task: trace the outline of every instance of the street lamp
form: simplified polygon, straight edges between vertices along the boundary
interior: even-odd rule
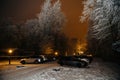
[[[13,52],[12,48],[11,50],[10,48],[8,51],[9,55],[10,53],[9,58],[9,64],[11,64],[10,57],[10,56]]]
[[[55,56],[58,56],[58,52],[55,52]]]
[[[9,49],[8,52],[10,54],[12,54],[13,50],[11,49]]]

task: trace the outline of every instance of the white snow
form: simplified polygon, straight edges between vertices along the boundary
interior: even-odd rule
[[[56,63],[52,64],[53,66],[42,69],[34,70],[36,71],[31,72],[31,74],[29,73],[24,74],[24,76],[20,76],[19,78],[11,79],[7,79],[10,80],[120,80],[120,79],[119,75],[120,71],[119,69],[120,65],[114,63],[104,62],[101,60],[98,59],[96,60],[90,65],[89,66],[89,67],[84,68],[80,68],[69,66],[60,66],[57,64]],[[1,79],[4,80],[6,79]],[[50,65],[49,63],[48,65]]]

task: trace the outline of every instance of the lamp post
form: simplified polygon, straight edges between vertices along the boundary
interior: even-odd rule
[[[11,64],[10,56],[13,52],[13,50],[11,49],[8,50],[9,56],[9,64]]]

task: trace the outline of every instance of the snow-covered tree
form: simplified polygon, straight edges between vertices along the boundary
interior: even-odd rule
[[[119,37],[119,33],[120,19],[120,9],[118,8],[120,8],[119,4],[120,6],[120,1],[118,0],[86,0],[84,3],[83,17],[82,15],[81,17],[81,21],[85,21],[83,20],[88,19],[92,21],[93,22],[91,27],[90,30],[91,28],[93,35],[91,35],[97,39],[100,39],[101,40],[106,38],[110,36],[113,36],[111,37],[115,38]]]
[[[38,21],[38,19],[30,19],[32,20],[27,20],[25,24],[24,25],[26,31],[27,29],[26,34],[31,35],[38,35],[38,33],[40,33],[41,28],[40,28],[38,24],[39,24]]]
[[[46,33],[53,32],[55,32],[56,33],[61,31],[65,22],[65,17],[62,11],[61,10],[61,4],[59,0],[58,0],[54,3],[52,5],[51,1],[53,0],[45,0],[45,2],[43,6],[42,7],[40,14],[38,14],[38,18],[40,26],[44,29]]]
[[[99,42],[101,46],[101,42],[105,42],[108,46],[109,43],[109,46],[113,44],[111,43],[113,43],[119,39],[120,39],[120,27],[119,29],[120,25],[120,1],[118,0],[86,0],[83,2],[84,6],[83,13],[82,13],[83,15],[81,17],[81,21],[85,21],[86,19],[89,20],[90,24],[90,25],[88,29],[88,40],[94,39],[98,40],[96,41]],[[91,42],[89,41],[88,41],[89,43]],[[103,48],[103,45],[102,46]]]
[[[41,39],[42,31],[40,26],[39,25],[38,19],[36,17],[35,19],[27,20],[25,24],[24,23],[24,28],[26,36],[27,36],[27,40],[26,45],[29,47],[27,48],[31,48],[34,49],[39,50],[39,44],[41,43]]]
[[[65,21],[65,17],[62,11],[61,10],[61,4],[59,0],[57,0],[54,2],[51,0],[45,0],[44,4],[41,9],[41,11],[38,15],[37,18],[25,21],[27,22],[23,24],[20,24],[14,25],[6,23],[0,24],[0,37],[1,35],[0,44],[1,44],[0,47],[6,46],[4,47],[9,47],[10,44],[10,46],[12,45],[13,47],[15,43],[15,47],[20,48],[26,49],[39,50],[43,48],[44,50],[46,47],[50,47],[55,49],[55,46],[58,44],[56,43],[61,43],[57,41],[60,41],[60,39],[62,44],[62,40],[59,35],[62,34],[62,29],[64,25]],[[58,45],[57,48],[56,49],[58,49]],[[9,42],[8,40],[9,37]]]
[[[38,14],[38,21],[40,26],[43,31],[43,41],[41,45],[44,45],[42,46],[52,43],[53,44],[55,39],[54,35],[57,34],[59,34],[62,30],[63,26],[65,22],[65,17],[62,11],[61,10],[61,4],[59,0],[58,0],[53,3],[51,1],[53,0],[45,0],[44,5],[42,7],[40,14]],[[53,46],[49,45],[52,47],[54,47],[54,44]]]

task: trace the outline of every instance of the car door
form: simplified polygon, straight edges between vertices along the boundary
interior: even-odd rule
[[[71,64],[77,66],[79,63],[80,65],[80,60],[76,59],[78,58],[72,57]]]
[[[71,56],[69,57],[64,58],[64,62],[63,60],[64,64],[69,65],[71,65],[72,57]]]
[[[28,64],[29,63],[34,63],[36,59],[36,58],[37,57],[33,56],[27,59]]]

